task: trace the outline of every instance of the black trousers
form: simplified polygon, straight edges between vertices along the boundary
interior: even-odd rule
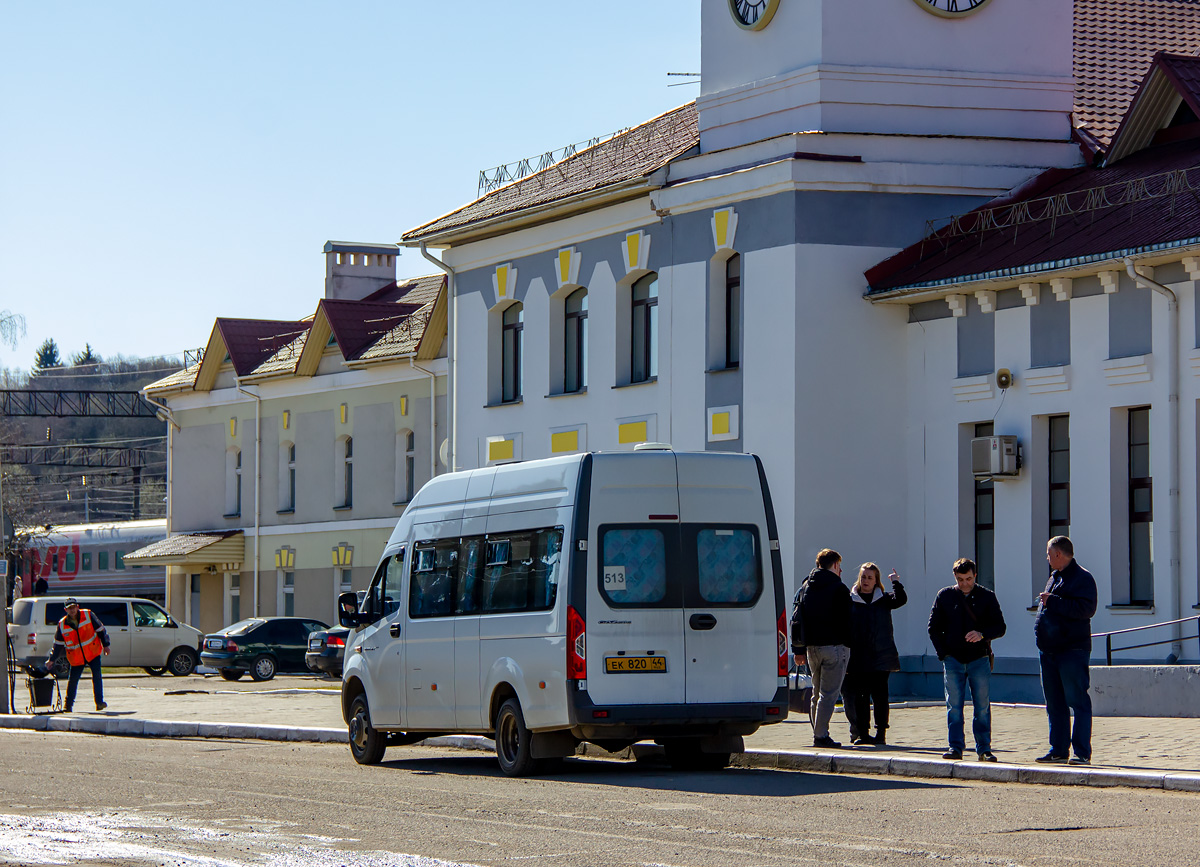
[[[889,697],[888,682],[890,671],[869,671],[865,672],[848,672],[843,682],[842,689],[843,706],[850,726],[851,739],[869,735],[871,724],[871,709],[873,704],[876,731],[883,733],[888,727],[889,719]]]

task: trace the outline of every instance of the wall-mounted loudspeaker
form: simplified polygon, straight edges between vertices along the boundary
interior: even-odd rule
[[[1002,368],[996,372],[996,384],[1001,390],[1005,390],[1013,384],[1014,378],[1009,369]]]

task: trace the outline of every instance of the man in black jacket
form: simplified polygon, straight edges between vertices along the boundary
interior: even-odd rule
[[[935,599],[928,622],[928,632],[938,658],[943,663],[949,747],[942,758],[953,760],[961,759],[965,748],[964,711],[966,689],[969,683],[973,704],[972,727],[976,751],[980,761],[995,762],[996,758],[991,751],[991,716],[990,701],[991,641],[1005,635],[1006,627],[998,601],[994,593],[976,583],[977,566],[971,559],[961,558],[952,565],[956,584],[940,590]]]
[[[1034,626],[1036,642],[1040,656],[1041,677],[1049,724],[1050,752],[1036,760],[1043,763],[1064,763],[1068,761],[1068,747],[1074,748],[1070,764],[1089,764],[1091,756],[1092,707],[1088,690],[1090,685],[1091,619],[1097,608],[1098,593],[1094,577],[1074,560],[1072,542],[1067,536],[1056,536],[1047,543],[1047,559],[1052,571],[1044,591],[1039,594],[1038,611]],[[1074,711],[1074,730],[1071,726],[1071,711]]]
[[[849,662],[851,635],[851,600],[849,590],[841,579],[842,564],[840,555],[831,549],[822,549],[816,559],[816,566],[797,591],[792,622],[792,650],[797,664],[808,664],[813,682],[813,699],[810,706],[810,715],[814,736],[814,747],[836,748],[842,746],[829,735],[829,726]]]

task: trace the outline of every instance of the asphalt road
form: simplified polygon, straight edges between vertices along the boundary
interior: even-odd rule
[[[980,865],[1200,865],[1200,794],[915,780],[746,769],[692,775],[630,762],[572,759],[557,776],[514,780],[501,776],[492,755],[421,748],[391,748],[382,766],[357,767],[344,746],[247,741],[164,740],[0,731],[0,864],[170,865],[174,867],[246,865],[375,867],[381,865],[479,864],[598,865],[895,865],[940,863]]]

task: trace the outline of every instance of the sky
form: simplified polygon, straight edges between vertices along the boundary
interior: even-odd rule
[[[0,345],[0,367],[28,369],[41,342],[53,337],[65,360],[88,344],[102,357],[176,355],[205,345],[216,317],[295,319],[312,314],[323,292],[325,240],[397,243],[402,233],[475,199],[478,171],[632,126],[696,98],[698,84],[671,87],[667,72],[699,72],[699,3],[694,0],[432,0],[138,2],[127,0],[2,1],[4,50],[0,52],[0,309],[24,315],[28,331],[15,350]],[[416,250],[405,249],[397,264],[400,278],[434,272]]]

